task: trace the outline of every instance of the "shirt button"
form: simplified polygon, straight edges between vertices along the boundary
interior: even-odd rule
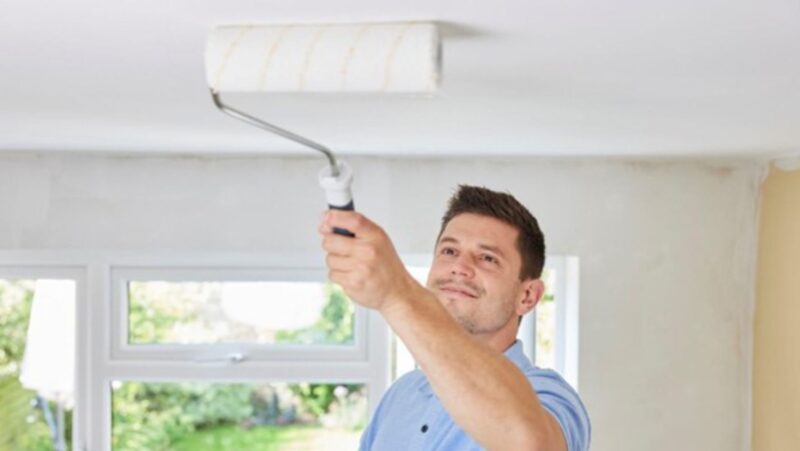
[[[428,429],[428,425],[426,424],[424,424],[421,428],[421,432],[424,433],[426,433]]]

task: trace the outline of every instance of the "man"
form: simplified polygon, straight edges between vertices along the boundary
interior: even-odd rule
[[[441,227],[426,288],[417,283],[406,270],[385,231],[357,212],[327,211],[320,225],[330,280],[341,285],[355,303],[379,311],[413,355],[420,368],[396,380],[383,397],[361,440],[361,450],[514,450],[580,451],[588,449],[590,437],[589,418],[578,396],[556,372],[534,368],[525,357],[516,336],[522,314],[531,312],[543,295],[544,286],[540,278],[544,260],[544,239],[536,220],[513,196],[478,187],[462,186],[451,199]],[[347,229],[356,235],[352,238],[332,233],[333,227]]]

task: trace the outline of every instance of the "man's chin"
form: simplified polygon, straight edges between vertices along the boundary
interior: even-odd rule
[[[446,299],[443,303],[446,310],[453,319],[464,329],[470,334],[474,333],[475,329],[476,329],[474,321],[473,321],[461,312],[458,307],[458,302]]]
[[[458,307],[457,301],[453,299],[445,296],[439,298],[440,302],[448,313],[449,313],[451,317],[460,323],[461,321],[461,316]]]

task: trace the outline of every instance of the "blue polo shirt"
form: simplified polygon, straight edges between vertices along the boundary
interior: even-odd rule
[[[480,446],[455,424],[434,393],[425,375],[418,369],[406,374],[392,384],[382,398],[370,422],[361,437],[360,451],[388,451],[407,450],[422,451],[445,450],[482,450]],[[564,432],[569,451],[583,451],[589,448],[591,428],[588,415],[578,395],[558,373],[552,370],[534,367],[523,353],[522,343],[518,340],[503,354],[523,372],[535,390],[543,407],[555,417]]]

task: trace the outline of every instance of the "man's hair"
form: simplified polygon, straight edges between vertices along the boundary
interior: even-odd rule
[[[545,258],[545,248],[544,237],[536,219],[525,207],[510,194],[493,191],[486,188],[466,185],[459,185],[458,191],[450,198],[447,210],[443,216],[441,228],[437,239],[437,243],[449,221],[459,214],[469,213],[491,217],[506,223],[518,229],[517,249],[521,257],[520,280],[537,279],[541,276]]]

